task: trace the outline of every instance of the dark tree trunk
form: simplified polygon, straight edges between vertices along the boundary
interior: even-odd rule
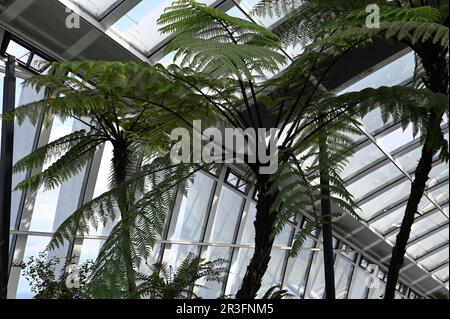
[[[328,170],[326,168],[326,163],[321,163],[320,167],[321,204],[323,243],[324,268],[325,280],[325,299],[335,299],[334,257],[333,251],[332,222],[330,191],[329,186],[330,186]],[[321,138],[320,145],[320,161],[327,161],[326,138]]]
[[[267,269],[271,257],[270,256],[272,247],[274,240],[271,236],[274,228],[275,220],[275,214],[270,214],[270,208],[276,195],[268,193],[269,185],[266,177],[262,183],[258,183],[257,188],[259,193],[256,208],[256,215],[254,223],[255,229],[255,248],[254,253],[248,266],[240,288],[236,294],[236,299],[254,299],[261,287],[262,279]]]
[[[416,176],[412,184],[411,191],[407,204],[404,217],[401,224],[400,231],[397,236],[395,245],[392,252],[392,255],[389,266],[387,282],[384,299],[394,299],[395,295],[395,290],[400,270],[403,264],[406,251],[407,244],[418,207],[418,205],[421,200],[428,179],[428,175],[431,170],[432,165],[433,151],[425,144],[422,150],[422,155],[415,173]]]
[[[436,150],[433,146],[432,138],[435,138],[434,134],[440,134],[440,124],[443,116],[442,112],[438,112],[431,110],[429,117],[428,130],[421,156],[415,172],[415,177],[411,186],[411,190],[400,229],[393,249],[388,272],[387,284],[385,290],[384,299],[395,299],[395,290],[399,275],[400,270],[402,267],[411,230],[419,205],[426,187],[428,176],[432,168],[432,164],[433,156]],[[413,46],[414,51],[419,55],[426,74],[425,83],[428,89],[436,93],[440,93],[448,95],[448,65],[446,57],[448,50],[441,47],[437,44],[431,42],[427,42],[418,46]]]
[[[127,180],[127,172],[131,162],[130,159],[130,151],[126,140],[121,136],[113,142],[113,157],[112,161],[113,165],[113,173],[116,184],[119,185]],[[127,273],[128,291],[128,298],[138,298],[137,291],[136,278],[131,255],[131,247],[124,246],[122,250]],[[121,191],[117,199],[122,220],[129,218],[129,207],[132,205],[129,202],[129,198],[133,198],[133,194],[127,194],[127,191]],[[130,233],[128,229],[124,229],[124,235],[126,238],[130,238]]]

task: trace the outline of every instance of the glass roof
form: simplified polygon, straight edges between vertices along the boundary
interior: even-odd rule
[[[361,119],[364,131],[365,144],[350,158],[342,176],[348,183],[348,187],[361,207],[360,215],[365,222],[391,242],[395,240],[396,232],[402,219],[411,182],[409,174],[413,173],[420,155],[421,148],[417,137],[412,137],[412,131],[409,126],[405,131],[392,121],[383,124],[380,110],[374,110]],[[101,24],[110,17],[113,21],[111,25],[104,25],[110,36],[120,38],[148,57],[163,47],[166,36],[159,33],[156,20],[172,0],[60,0],[61,3],[69,3],[79,6]],[[411,237],[414,242],[408,248],[408,254],[413,258],[419,258],[448,242],[448,207],[449,191],[448,187],[449,169],[448,164],[439,162],[436,158],[427,186],[429,190],[420,203],[419,210],[423,216],[414,224]],[[414,69],[414,55],[409,53],[371,73],[365,75],[349,86],[339,91],[338,94],[362,89],[368,87],[378,87],[404,84],[411,80]],[[244,0],[240,1],[224,1],[233,6],[227,12],[231,15],[249,19],[251,9],[258,0]],[[445,261],[443,252],[448,252],[448,247],[419,261],[427,269],[431,270],[440,261]],[[269,27],[281,17],[276,17],[260,19],[251,17],[255,22]],[[26,59],[29,53],[11,42],[10,50],[16,51],[19,58]],[[448,267],[439,270],[434,274],[442,281],[448,280]],[[294,56],[302,48],[296,47],[285,50]],[[442,127],[448,141],[448,118]],[[130,5],[127,13],[119,10],[126,1]],[[165,63],[171,63],[171,54],[160,60]],[[208,5],[216,5],[219,1],[203,0]],[[442,225],[444,227],[426,236],[429,231]],[[110,168],[105,165],[101,171]],[[102,187],[96,184],[96,191]],[[109,154],[110,150],[106,149],[104,153]],[[101,177],[106,175],[100,172]]]
[[[91,14],[96,17],[100,17],[102,15],[111,7],[116,3],[118,3],[123,2],[120,0],[69,0]]]

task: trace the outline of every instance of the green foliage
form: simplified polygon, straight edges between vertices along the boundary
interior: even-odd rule
[[[181,58],[181,65],[187,65],[197,71],[208,73],[217,78],[233,76],[239,78],[251,78],[255,75],[264,76],[265,72],[276,72],[280,64],[284,64],[287,60],[285,56],[276,50],[281,49],[277,37],[268,30],[251,22],[239,18],[233,17],[192,0],[178,0],[173,3],[171,7],[167,8],[158,21],[162,33],[172,33],[172,39],[168,46],[167,51],[176,51],[175,59]]]
[[[226,260],[221,259],[205,262],[206,261],[190,252],[177,268],[176,271],[170,266],[163,262],[154,264],[150,267],[151,271],[150,275],[143,274],[139,274],[138,278],[139,282],[137,293],[143,297],[148,297],[154,299],[183,299],[200,298],[192,291],[194,287],[202,287],[198,283],[199,280],[203,280],[206,282],[222,282],[228,268]]]
[[[32,297],[35,299],[81,299],[90,298],[90,297],[86,290],[88,281],[92,270],[92,261],[88,261],[84,263],[77,268],[77,276],[79,280],[79,287],[68,288],[66,282],[68,278],[69,274],[62,269],[58,271],[63,265],[61,258],[55,257],[50,257],[45,253],[41,253],[37,256],[30,256],[27,261],[14,266],[22,268],[23,273],[25,278],[31,286],[31,291],[36,294]]]

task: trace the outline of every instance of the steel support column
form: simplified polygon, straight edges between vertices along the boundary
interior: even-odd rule
[[[10,235],[11,209],[12,168],[13,160],[14,121],[14,119],[2,122],[1,146],[0,157],[0,248],[0,299],[6,299],[9,273],[9,257]],[[15,67],[15,56],[8,56],[6,63],[4,83],[3,94],[3,114],[7,113],[14,109],[15,103],[15,90],[16,86]]]

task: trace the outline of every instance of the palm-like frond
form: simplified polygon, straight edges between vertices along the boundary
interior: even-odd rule
[[[174,272],[172,267],[163,262],[151,265],[151,273],[147,275],[145,274],[139,274],[138,279],[142,281],[138,288],[138,293],[145,297],[168,299],[191,298],[196,296],[192,291],[193,287],[198,286],[198,280],[202,279],[206,281],[214,281],[219,282],[223,281],[224,275],[227,269],[227,261],[220,259],[205,262],[204,259],[191,253],[186,257]]]
[[[175,58],[182,58],[182,65],[188,65],[198,71],[207,72],[218,78],[223,77],[232,77],[252,79],[254,75],[264,76],[265,71],[273,72],[279,69],[279,65],[286,63],[286,57],[281,53],[276,51],[281,48],[275,35],[266,29],[251,22],[238,18],[230,16],[218,10],[210,8],[193,0],[180,0],[174,2],[171,7],[167,8],[158,21],[162,33],[172,33],[172,40],[168,46],[168,50],[176,51]]]

